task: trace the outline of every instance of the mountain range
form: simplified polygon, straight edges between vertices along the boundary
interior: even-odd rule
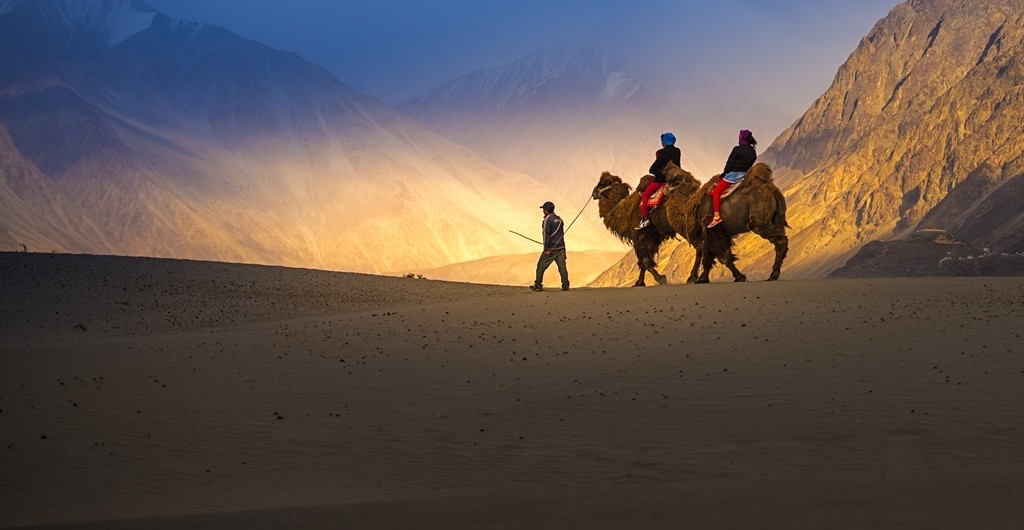
[[[529,267],[537,245],[508,232],[535,234],[541,201],[554,200],[567,223],[575,219],[569,241],[575,250],[623,252],[624,257],[597,277],[594,285],[625,285],[636,277],[634,259],[584,206],[597,176],[606,169],[634,183],[647,171],[661,132],[677,132],[685,166],[703,179],[717,173],[740,125],[752,128],[778,112],[748,89],[731,89],[704,75],[688,76],[693,84],[671,85],[653,69],[620,58],[615,42],[593,30],[499,68],[477,71],[443,83],[395,107],[356,90],[295,54],[270,48],[215,26],[173,19],[139,0],[2,0],[0,8],[0,248],[204,259],[378,273],[475,270],[474,281],[485,281],[482,258],[519,257],[489,268]],[[762,154],[788,199],[791,247],[782,278],[822,278],[839,269],[870,241],[908,239],[923,229],[945,230],[956,241],[995,253],[1022,253],[1024,174],[1020,134],[1024,4],[1019,0],[998,0],[978,5],[962,0],[914,0],[898,5],[869,32],[838,72],[831,87]],[[753,277],[767,274],[772,248],[757,237],[738,238],[740,265]],[[693,253],[684,243],[668,242],[659,259],[672,281],[684,279]],[[870,263],[882,259],[873,245]]]
[[[556,190],[526,174],[500,168],[380,101],[352,89],[320,68],[291,53],[274,50],[218,27],[172,19],[139,0],[8,1],[0,5],[0,145],[2,151],[0,243],[43,251],[63,251],[205,259],[369,272],[436,266],[488,256],[536,251],[536,245],[507,231],[538,231],[541,204],[545,199],[568,204]],[[581,247],[622,249],[594,224],[581,223],[572,234]]]

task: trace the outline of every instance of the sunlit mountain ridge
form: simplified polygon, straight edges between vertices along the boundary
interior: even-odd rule
[[[780,169],[795,212],[792,223],[801,228],[794,238],[795,257],[836,256],[807,270],[819,275],[840,264],[863,244],[872,240],[905,239],[921,228],[945,229],[956,238],[979,247],[1013,251],[1024,251],[1024,207],[1021,184],[1024,180],[1024,140],[1017,132],[1024,124],[1021,88],[1024,72],[1019,60],[1024,49],[1024,1],[1001,0],[980,4],[963,0],[927,0],[900,4],[868,34],[846,64],[838,71],[835,83],[795,125],[781,135],[767,156]]]
[[[874,26],[838,72],[831,87],[759,157],[770,164],[789,204],[790,250],[783,268],[782,278],[821,278],[838,269],[870,241],[910,239],[920,229],[942,229],[957,241],[995,253],[1024,251],[1024,138],[1018,133],[1024,125],[1024,70],[1019,59],[1024,53],[1024,1],[1011,0],[977,3],[964,0],[917,0],[900,4]],[[767,278],[773,254],[772,246],[754,235],[738,237],[739,266],[753,278]],[[693,255],[686,245],[670,242],[662,248],[660,260],[673,281],[684,281]],[[596,280],[595,285],[626,285],[636,278],[635,264],[628,257]],[[898,262],[879,268],[879,274],[896,274],[903,269]]]

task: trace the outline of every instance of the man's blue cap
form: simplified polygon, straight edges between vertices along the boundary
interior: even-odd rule
[[[675,144],[676,138],[673,133],[667,132],[663,134],[662,133],[661,138],[662,144],[667,146]]]
[[[555,206],[551,201],[547,201],[541,206],[539,207],[547,211],[551,211],[553,212],[555,208]]]

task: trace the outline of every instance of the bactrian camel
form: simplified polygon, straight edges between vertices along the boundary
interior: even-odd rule
[[[641,194],[633,191],[630,185],[623,182],[620,177],[604,172],[592,192],[592,198],[599,201],[599,214],[608,230],[634,249],[640,271],[635,286],[645,286],[645,274],[649,271],[659,284],[667,283],[666,277],[657,271],[655,259],[659,248],[664,241],[679,234],[692,244],[702,236],[700,231],[692,232],[678,232],[668,220],[668,210],[673,206],[682,206],[683,201],[671,199],[678,193],[692,197],[701,184],[689,173],[676,166],[675,181],[666,187],[666,197],[661,206],[652,210],[649,217],[651,222],[645,229],[635,230],[640,221],[639,203]],[[697,269],[701,262],[700,246],[695,246],[698,251],[688,282],[693,283],[698,278]],[[644,189],[652,176],[648,175],[640,180],[637,190]]]
[[[649,271],[659,284],[667,283],[666,277],[657,271],[655,258],[661,244],[667,239],[674,236],[674,232],[668,223],[661,208],[656,209],[651,215],[651,225],[641,230],[634,229],[640,222],[639,202],[641,193],[633,193],[632,187],[617,176],[605,171],[592,191],[592,198],[599,201],[599,214],[608,230],[625,243],[629,244],[633,247],[639,269],[639,277],[634,286],[640,287],[645,285],[645,274]],[[645,187],[645,176],[640,185]]]
[[[696,283],[707,283],[709,274],[716,258],[732,272],[735,281],[745,281],[746,277],[735,266],[736,257],[732,250],[734,236],[751,231],[772,243],[775,248],[775,259],[768,281],[779,279],[782,264],[788,251],[788,244],[785,197],[773,182],[772,171],[767,164],[757,163],[750,169],[741,185],[728,197],[722,200],[721,207],[722,223],[713,228],[706,228],[713,215],[713,200],[707,191],[717,183],[718,175],[695,190],[691,183],[693,176],[670,162],[664,171],[670,186],[675,187],[667,198],[665,213],[674,230],[685,236],[697,250],[697,260],[701,261],[702,270]],[[679,181],[688,185],[678,185]]]

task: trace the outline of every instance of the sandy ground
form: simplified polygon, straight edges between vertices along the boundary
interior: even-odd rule
[[[532,292],[522,288],[173,260],[0,253],[0,526],[64,525],[83,528],[1021,528],[1024,520],[1024,278],[843,279]]]
[[[537,265],[540,251],[533,253],[516,255],[496,256],[429,269],[415,269],[395,272],[387,275],[394,276],[404,276],[411,273],[428,279],[485,284],[527,287],[534,283]],[[571,287],[588,286],[605,271],[614,266],[626,255],[632,256],[632,251],[567,251],[567,268]],[[544,286],[548,288],[560,288],[560,277],[556,266],[553,262],[546,272]],[[630,279],[631,285],[636,279],[635,271]]]

